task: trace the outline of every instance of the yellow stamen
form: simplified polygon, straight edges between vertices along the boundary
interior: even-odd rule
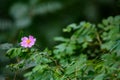
[[[31,41],[29,39],[26,41],[28,43],[26,44],[30,44]]]

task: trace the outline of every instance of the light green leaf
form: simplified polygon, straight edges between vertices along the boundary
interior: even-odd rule
[[[105,75],[104,73],[98,75],[92,80],[103,80]]]

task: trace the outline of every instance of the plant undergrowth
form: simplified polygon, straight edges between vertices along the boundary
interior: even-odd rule
[[[6,54],[9,58],[14,58],[16,61],[16,63],[12,63],[9,65],[7,65],[8,68],[15,72],[24,72],[24,77],[28,80],[120,80],[120,16],[116,16],[114,17],[110,17],[106,19],[104,19],[101,23],[97,24],[92,24],[88,22],[80,22],[80,24],[76,24],[74,23],[70,25],[67,26],[63,31],[66,35],[68,34],[71,36],[67,37],[56,37],[55,40],[58,43],[52,50],[46,49],[42,51],[40,49],[33,46],[32,48],[24,48],[20,46],[9,49]]]

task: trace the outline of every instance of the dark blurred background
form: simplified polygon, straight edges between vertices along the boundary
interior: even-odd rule
[[[46,47],[50,48],[51,50],[54,45],[55,45],[54,38],[54,37],[63,35],[62,33],[62,29],[68,25],[72,23],[78,23],[81,21],[88,21],[92,23],[96,24],[102,20],[110,16],[113,16],[120,15],[120,0],[0,0],[0,80],[6,80],[4,79],[8,77],[8,78],[14,74],[12,73],[7,69],[5,67],[11,60],[6,57],[5,56],[5,52],[10,48],[16,46],[16,42],[17,43],[21,42],[19,40],[21,36],[25,36],[32,35],[37,38],[37,45],[40,49],[44,49]]]

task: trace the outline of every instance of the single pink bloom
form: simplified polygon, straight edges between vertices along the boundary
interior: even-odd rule
[[[30,35],[29,37],[24,37],[20,40],[22,40],[20,44],[21,44],[22,47],[26,48],[30,48],[35,44],[36,40],[36,38],[34,38],[34,37]]]

